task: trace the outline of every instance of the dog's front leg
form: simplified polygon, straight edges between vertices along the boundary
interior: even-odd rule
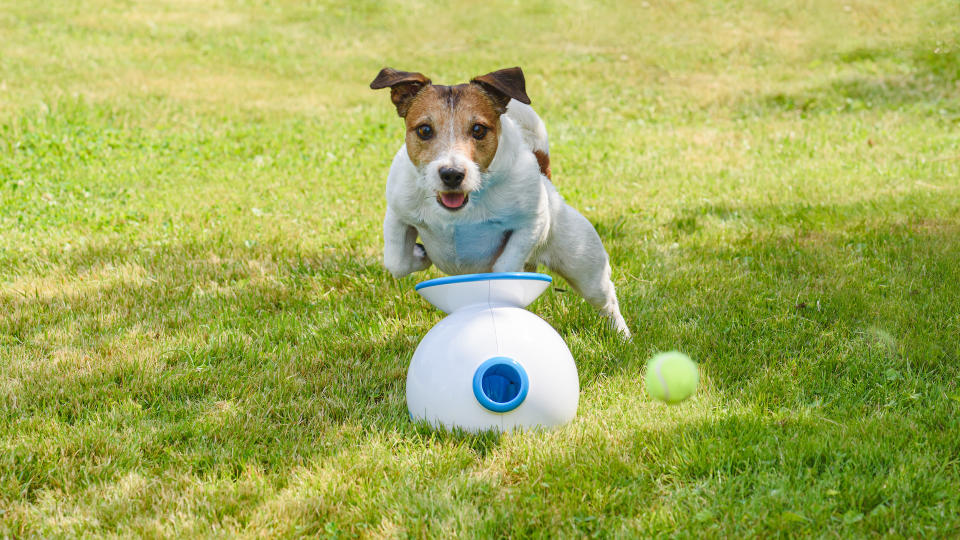
[[[396,278],[401,278],[411,273],[427,269],[432,264],[423,246],[415,241],[418,235],[416,228],[401,221],[388,209],[384,222],[384,263],[389,272]]]
[[[536,228],[527,228],[515,230],[510,234],[500,255],[497,259],[492,268],[492,272],[515,272],[524,271],[526,265],[537,243],[539,232]]]

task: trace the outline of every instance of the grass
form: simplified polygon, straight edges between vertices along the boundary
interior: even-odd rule
[[[0,537],[99,536],[206,537],[319,535],[323,537],[960,536],[960,22],[956,2],[604,2],[488,2],[441,8],[422,2],[0,2],[0,356]],[[442,316],[414,294],[413,284],[437,271],[395,281],[379,262],[384,179],[403,130],[386,96],[365,87],[383,65],[422,71],[442,83],[520,64],[527,74],[529,93],[551,132],[554,176],[561,193],[595,223],[611,256],[621,302],[636,338],[622,344],[578,296],[554,290],[532,306],[564,335],[578,363],[582,397],[577,421],[557,431],[493,435],[434,432],[408,422],[404,399],[405,369],[418,340]],[[703,385],[695,399],[675,408],[652,402],[642,389],[643,362],[654,352],[677,347],[700,361]]]

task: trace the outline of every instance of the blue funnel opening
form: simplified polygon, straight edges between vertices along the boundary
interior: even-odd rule
[[[518,407],[524,400],[527,394],[529,385],[527,374],[523,366],[513,359],[505,357],[495,357],[489,359],[479,366],[474,375],[473,386],[475,397],[482,406],[494,412],[508,412]]]

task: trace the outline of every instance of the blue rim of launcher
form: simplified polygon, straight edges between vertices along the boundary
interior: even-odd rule
[[[552,282],[552,277],[548,275],[540,273],[524,272],[496,272],[492,273],[483,273],[467,274],[437,278],[421,282],[415,285],[415,290],[420,290],[429,287],[457,283],[511,279],[544,281],[548,283]]]
[[[478,367],[473,378],[473,391],[477,401],[485,408],[496,413],[504,413],[514,410],[522,404],[526,397],[529,390],[529,379],[526,371],[520,363],[510,357],[494,357],[487,360]]]

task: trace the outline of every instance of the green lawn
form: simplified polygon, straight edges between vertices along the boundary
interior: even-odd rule
[[[500,1],[463,3],[244,1],[84,2],[0,0],[0,537],[49,536],[609,537],[660,536],[960,536],[960,6],[955,1],[735,2]],[[394,281],[380,264],[384,182],[403,129],[386,94],[366,87],[382,66],[425,72],[438,83],[455,83],[501,67],[523,66],[529,94],[550,131],[554,180],[562,194],[595,224],[610,254],[621,305],[635,338],[622,343],[575,293],[552,290],[531,307],[564,335],[578,363],[582,396],[577,420],[557,431],[478,436],[437,432],[409,423],[404,398],[405,371],[418,340],[442,315],[415,294],[413,285],[437,271]],[[666,349],[681,349],[700,362],[703,385],[694,399],[674,408],[651,401],[641,385],[645,359]]]

